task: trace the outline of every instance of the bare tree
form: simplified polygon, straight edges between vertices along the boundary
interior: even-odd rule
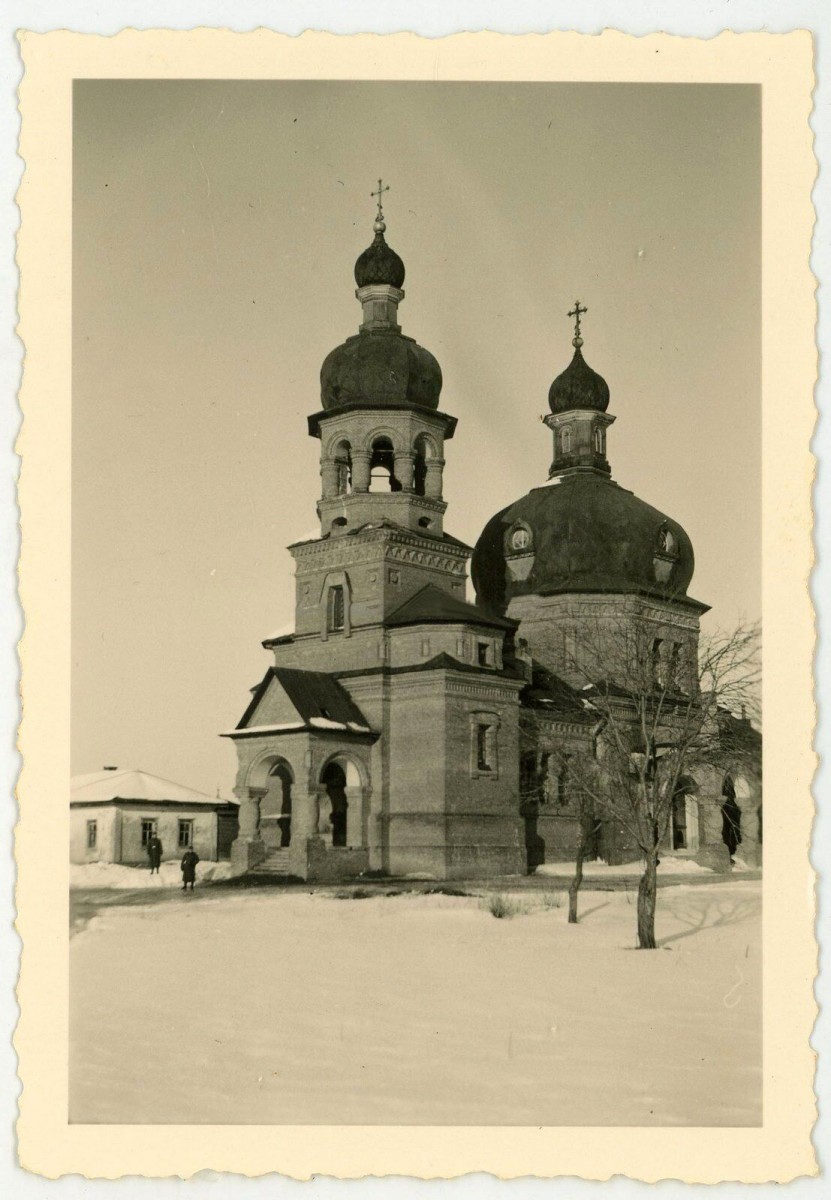
[[[742,626],[729,633],[717,633],[687,647],[686,661],[678,653],[684,647],[673,644],[669,658],[662,650],[662,641],[641,628],[599,624],[585,627],[575,641],[568,669],[573,679],[579,679],[583,705],[594,720],[594,754],[574,761],[572,769],[578,772],[581,812],[606,816],[623,828],[639,851],[644,865],[638,889],[637,928],[639,948],[655,948],[658,855],[668,833],[674,804],[684,777],[700,763],[717,764],[738,751],[724,744],[726,729],[734,715],[756,712],[759,687],[759,632],[757,626]],[[576,920],[585,844],[583,821],[568,918]]]

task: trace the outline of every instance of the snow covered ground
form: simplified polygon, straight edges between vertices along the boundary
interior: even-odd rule
[[[584,862],[583,873],[585,879],[594,879],[620,877],[629,877],[640,878],[643,872],[643,864],[639,861],[614,865],[610,865],[602,861]],[[699,875],[704,876],[713,874],[711,869],[700,865],[689,859],[668,856],[660,860],[658,867],[658,875]],[[535,874],[570,878],[574,875],[575,865],[572,860],[559,863],[546,863],[536,868]]]
[[[517,893],[523,914],[497,921],[482,899],[420,894],[344,899],[332,894],[270,890],[174,896],[162,904],[106,910],[71,941],[70,1119],[75,1122],[136,1123],[384,1123],[747,1125],[761,1121],[761,885],[755,880],[661,889],[658,928],[662,949],[635,952],[633,896],[628,892],[582,892],[582,923],[568,926],[565,906],[545,907],[546,893]]]
[[[148,866],[134,867],[119,864],[107,863],[72,864],[70,868],[70,887],[75,888],[108,888],[125,889],[148,888],[152,889],[182,887],[181,869],[178,861],[162,862],[159,872],[151,874]],[[231,877],[232,871],[230,862],[200,861],[196,868],[196,884],[223,880]]]

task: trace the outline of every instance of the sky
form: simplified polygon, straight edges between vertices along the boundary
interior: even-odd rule
[[[74,774],[112,765],[137,767],[212,793],[230,794],[235,772],[234,746],[217,735],[235,725],[272,658],[259,643],[292,620],[294,584],[288,544],[316,531],[320,444],[307,435],[306,416],[320,409],[319,370],[326,353],[357,330],[361,315],[352,274],[355,257],[371,242],[376,180],[384,177],[387,240],[407,265],[402,329],[436,354],[445,377],[440,409],[459,417],[444,473],[447,531],[472,545],[491,514],[546,480],[552,435],[541,423],[551,381],[571,360],[572,302],[586,304],[584,357],[611,387],[608,455],[616,481],[680,522],[692,538],[697,560],[690,594],[713,607],[704,624],[726,628],[761,615],[760,97],[757,87],[741,85],[497,84],[102,80],[76,83],[74,103],[72,733]]]

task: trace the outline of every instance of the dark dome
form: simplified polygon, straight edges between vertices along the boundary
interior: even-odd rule
[[[348,406],[370,406],[389,407],[415,405],[437,409],[442,385],[441,369],[435,357],[412,339],[392,330],[385,329],[361,332],[333,350],[325,359],[321,369],[321,399],[324,410]]]
[[[354,276],[358,287],[374,284],[383,284],[401,288],[405,278],[405,269],[402,259],[387,245],[382,232],[376,232],[373,243],[357,259],[354,270]]]
[[[605,380],[588,366],[584,359],[579,345],[577,345],[571,363],[554,381],[549,390],[549,407],[554,414],[576,409],[585,409],[605,412],[608,406],[610,397],[609,388]]]
[[[693,547],[687,534],[677,523],[600,474],[585,472],[560,477],[560,482],[536,488],[491,519],[476,544],[470,568],[479,605],[502,616],[514,595],[593,592],[621,593],[648,592],[665,598],[685,596],[694,571]],[[517,526],[526,530],[523,544],[511,554],[507,538]]]

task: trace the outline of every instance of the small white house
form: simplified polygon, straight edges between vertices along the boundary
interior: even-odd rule
[[[213,797],[142,771],[113,767],[71,779],[70,809],[70,860],[74,863],[108,862],[126,864],[147,864],[147,844],[154,833],[161,840],[163,860],[179,859],[185,850],[192,847],[203,861],[230,858],[230,846],[237,834],[238,803]]]

